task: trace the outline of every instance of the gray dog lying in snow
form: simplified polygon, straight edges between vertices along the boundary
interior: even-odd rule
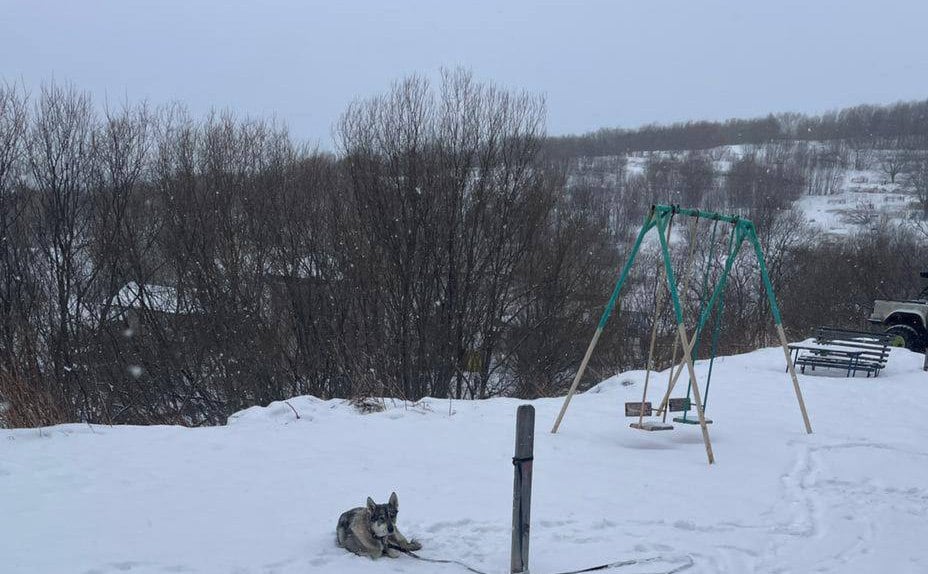
[[[398,557],[401,551],[415,551],[421,549],[421,544],[415,540],[409,541],[400,533],[395,524],[398,511],[398,500],[395,492],[391,494],[387,504],[376,504],[369,496],[365,507],[358,507],[344,513],[338,518],[337,531],[337,545],[357,554],[375,559],[385,554],[392,558]]]

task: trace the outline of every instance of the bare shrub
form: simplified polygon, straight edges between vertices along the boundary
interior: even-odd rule
[[[62,404],[61,400],[52,393],[25,379],[9,373],[0,372],[0,427],[8,428],[41,427],[65,423],[73,420],[66,405]]]

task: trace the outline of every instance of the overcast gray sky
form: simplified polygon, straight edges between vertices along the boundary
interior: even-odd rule
[[[44,79],[68,80],[109,102],[146,99],[155,104],[182,100],[196,113],[222,107],[254,115],[275,115],[289,124],[295,136],[330,146],[331,126],[350,100],[383,92],[393,80],[411,73],[436,75],[440,67],[465,66],[481,79],[546,95],[549,134],[574,133],[615,126],[631,127],[650,122],[753,116],[780,111],[818,112],[848,105],[928,98],[928,3],[924,0],[768,0],[504,1],[374,0],[148,1],[0,0],[0,76],[35,91]]]

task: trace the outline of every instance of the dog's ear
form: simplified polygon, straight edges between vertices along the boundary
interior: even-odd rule
[[[395,510],[398,511],[398,498],[395,492],[392,492],[390,496],[388,504]]]
[[[372,498],[368,496],[366,504],[367,508],[370,512],[372,512],[376,509],[376,505]]]

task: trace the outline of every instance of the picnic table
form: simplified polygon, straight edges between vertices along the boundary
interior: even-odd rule
[[[847,367],[847,377],[854,377],[860,364],[860,358],[864,351],[860,349],[831,344],[811,343],[795,343],[787,345],[793,353],[793,365],[799,364],[801,369],[804,374],[806,364],[799,361],[799,351],[807,351],[816,356],[817,360],[810,363],[814,371],[815,365],[826,366],[834,366]]]

